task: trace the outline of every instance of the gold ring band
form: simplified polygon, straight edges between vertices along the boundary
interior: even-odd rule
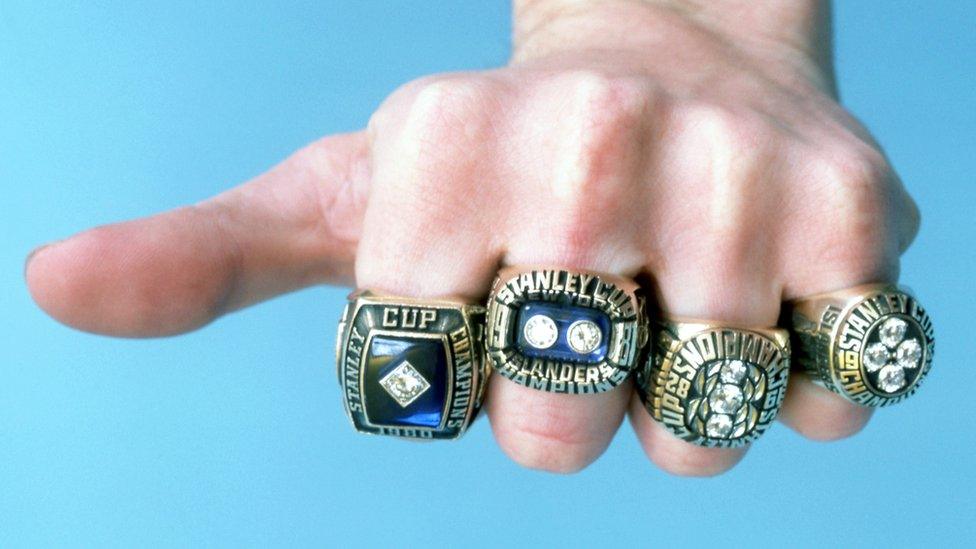
[[[488,300],[486,348],[494,370],[512,381],[531,388],[555,393],[598,393],[610,390],[624,382],[639,362],[647,339],[647,324],[644,312],[644,302],[636,282],[619,277],[577,270],[545,268],[506,268],[499,272]]]
[[[907,288],[891,284],[868,284],[800,299],[790,304],[798,365],[808,373],[814,381],[855,403],[870,407],[881,407],[900,402],[914,393],[930,369],[934,352],[934,332],[931,319]]]
[[[427,300],[379,295],[363,291],[352,294],[339,323],[336,364],[346,412],[356,430],[363,433],[422,439],[451,439],[460,437],[476,417],[481,405],[489,372],[484,356],[483,335],[485,307],[443,300]]]
[[[747,329],[724,324],[699,321],[666,320],[660,324],[653,350],[637,378],[638,393],[651,416],[679,438],[697,445],[708,447],[736,447],[744,445],[759,437],[775,419],[785,394],[790,368],[790,345],[788,332],[777,328]]]

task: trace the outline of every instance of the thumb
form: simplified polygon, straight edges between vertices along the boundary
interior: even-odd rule
[[[39,306],[56,320],[83,330],[116,336],[143,337],[170,335],[198,328],[220,315],[288,291],[319,283],[344,284],[352,281],[353,264],[369,182],[368,142],[364,131],[324,138],[300,150],[268,172],[247,183],[198,204],[141,219],[95,228],[33,252],[27,261],[25,278],[32,296]]]

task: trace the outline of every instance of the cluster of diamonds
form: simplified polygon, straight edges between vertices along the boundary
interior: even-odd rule
[[[882,390],[888,393],[892,393],[902,390],[909,383],[905,371],[919,368],[923,354],[922,344],[915,338],[906,338],[908,324],[905,320],[898,318],[889,318],[879,325],[878,332],[879,341],[866,346],[862,360],[867,373],[877,373],[877,386]]]
[[[747,366],[742,360],[728,360],[723,362],[719,371],[719,379],[707,396],[708,405],[712,413],[709,416],[705,424],[706,433],[709,437],[718,438],[729,438],[733,433],[737,422],[736,418],[746,401],[742,386],[747,374]]]
[[[393,399],[402,407],[406,407],[429,389],[430,383],[405,359],[400,365],[381,379],[380,384]]]

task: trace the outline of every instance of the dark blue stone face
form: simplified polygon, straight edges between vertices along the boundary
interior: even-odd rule
[[[368,419],[374,424],[414,427],[438,428],[442,419],[448,387],[449,375],[445,344],[440,339],[382,336],[374,336],[367,352],[367,365],[363,381]],[[430,386],[404,407],[380,383],[386,376],[401,366],[406,361]]]
[[[599,363],[606,357],[611,331],[611,322],[606,314],[595,309],[542,301],[524,303],[518,313],[516,344],[524,356],[547,358],[565,361],[588,363]],[[525,335],[525,324],[535,315],[543,315],[554,321],[557,331],[556,341],[550,347],[543,349],[536,348],[527,341]],[[598,326],[601,337],[600,344],[591,352],[584,354],[579,353],[572,348],[568,339],[570,326],[581,320],[591,321]]]

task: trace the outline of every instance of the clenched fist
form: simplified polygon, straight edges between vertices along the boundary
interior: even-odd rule
[[[516,2],[514,52],[510,65],[491,71],[434,75],[403,85],[380,106],[364,131],[321,139],[252,181],[202,203],[144,219],[93,229],[39,250],[29,260],[27,276],[34,298],[51,316],[80,329],[122,336],[159,336],[196,329],[221,314],[312,283],[351,284],[396,295],[483,300],[500,265],[554,265],[648,280],[655,305],[665,314],[755,326],[776,325],[782,301],[866,282],[896,280],[899,258],[918,230],[918,212],[873,139],[836,101],[826,16],[818,2],[793,0],[686,2],[541,0]],[[627,412],[648,457],[659,466],[676,474],[707,475],[725,471],[740,459],[743,449],[698,448],[675,438],[650,419],[628,385],[597,395],[560,395],[533,391],[494,375],[485,405],[498,443],[511,458],[524,466],[562,472],[579,470],[602,454]],[[805,436],[822,440],[849,436],[863,427],[870,413],[794,374],[779,418]]]

